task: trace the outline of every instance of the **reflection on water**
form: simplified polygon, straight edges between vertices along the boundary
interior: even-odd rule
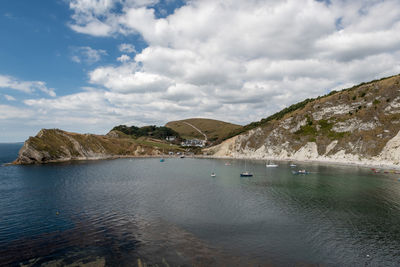
[[[12,166],[0,168],[0,261],[0,265],[16,265],[39,266],[47,264],[58,265],[108,265],[135,266],[145,265],[174,266],[178,265],[197,266],[267,265],[278,266],[313,264],[352,266],[398,266],[400,262],[400,184],[394,174],[371,174],[368,169],[320,165],[316,164],[298,166],[310,170],[310,175],[292,175],[289,163],[280,163],[279,168],[266,168],[263,162],[247,162],[247,167],[255,176],[251,178],[240,178],[238,174],[244,170],[244,161],[230,161],[232,166],[226,166],[224,160],[186,159],[167,159],[162,163],[156,159],[124,159],[104,161],[67,163],[38,166]],[[216,178],[210,177],[210,172],[216,172]]]

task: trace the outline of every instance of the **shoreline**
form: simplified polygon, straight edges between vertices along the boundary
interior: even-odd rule
[[[345,162],[339,161],[330,160],[306,159],[302,160],[294,159],[285,159],[275,158],[269,157],[271,158],[248,157],[244,156],[240,157],[218,156],[215,156],[209,155],[211,156],[200,156],[199,158],[227,159],[235,160],[234,159],[240,160],[244,160],[269,161],[287,162],[300,163],[313,163],[331,165],[341,166],[354,167],[368,168],[381,169],[387,169],[400,170],[400,166],[392,163],[387,163],[383,162],[379,163],[372,163],[361,161],[360,162],[350,161]]]
[[[90,161],[111,160],[115,159],[130,158],[162,158],[168,156],[170,157],[170,155],[113,155],[111,156],[98,157],[78,158],[60,159],[44,161],[45,162],[24,163],[17,162],[18,158],[12,162],[8,163],[4,163],[3,166],[15,166],[22,165],[20,166],[37,165],[42,165],[54,163],[64,163],[73,162]]]
[[[202,158],[215,159],[238,160],[244,160],[269,161],[289,162],[298,163],[306,163],[323,164],[336,166],[359,167],[364,168],[387,169],[400,170],[400,165],[384,162],[374,163],[362,161],[357,162],[353,161],[346,161],[348,162],[330,160],[320,159],[305,159],[301,160],[295,159],[266,158],[243,156],[238,157],[228,156],[198,155],[191,155],[189,156],[185,155],[185,158]],[[108,160],[130,158],[180,158],[180,156],[173,156],[166,154],[164,155],[112,155],[101,157],[75,158],[51,160],[43,162],[39,162],[26,164],[17,162],[18,159],[12,162],[2,164],[2,166],[25,165],[38,165],[56,163],[61,163],[87,161]]]

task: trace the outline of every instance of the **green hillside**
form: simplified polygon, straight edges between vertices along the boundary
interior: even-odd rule
[[[168,122],[165,126],[170,128],[179,133],[182,138],[189,139],[194,139],[194,138],[203,140],[205,139],[204,135],[194,128],[195,127],[207,136],[208,141],[215,143],[217,143],[225,139],[233,133],[242,128],[242,126],[217,120],[200,118],[192,118],[183,120]]]

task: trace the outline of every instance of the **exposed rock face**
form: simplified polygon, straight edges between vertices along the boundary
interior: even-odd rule
[[[155,156],[163,153],[156,147],[138,144],[134,139],[123,136],[125,135],[114,130],[105,136],[88,134],[80,134],[72,133],[56,129],[42,129],[35,137],[31,137],[26,141],[20,151],[17,160],[13,163],[18,164],[23,164],[42,163],[75,160],[102,159],[129,156]]]
[[[303,107],[286,114],[282,119],[269,121],[261,126],[228,140],[217,146],[208,149],[207,152],[216,156],[225,157],[243,157],[264,159],[331,161],[341,163],[348,163],[377,165],[382,164],[400,166],[400,75],[368,83],[338,92],[313,100]]]

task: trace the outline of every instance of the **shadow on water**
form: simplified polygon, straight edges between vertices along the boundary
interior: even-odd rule
[[[149,222],[136,218],[127,219],[116,214],[110,214],[105,218],[91,218],[87,220],[80,219],[75,223],[75,227],[69,230],[46,233],[30,238],[16,240],[7,244],[7,246],[0,246],[0,263],[6,265],[27,266],[111,266],[225,266],[257,264],[250,259],[240,258],[236,256],[229,256],[216,247],[211,247],[190,233],[176,226],[162,222]],[[100,225],[98,220],[104,221]]]

